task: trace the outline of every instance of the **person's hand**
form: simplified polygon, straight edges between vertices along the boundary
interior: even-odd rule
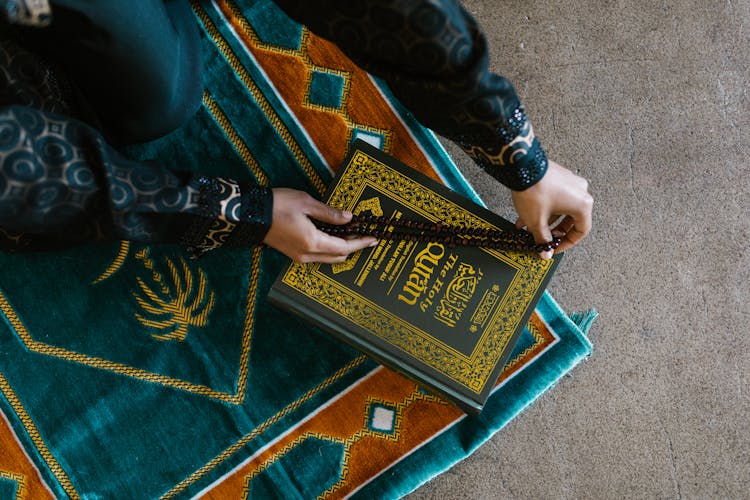
[[[285,254],[296,262],[303,263],[313,262],[338,263],[345,261],[349,254],[377,243],[377,239],[373,237],[360,237],[345,239],[329,235],[317,229],[310,219],[332,224],[345,224],[351,220],[352,214],[331,207],[315,199],[305,192],[286,188],[273,188],[273,206],[271,226],[263,242]]]
[[[539,182],[524,191],[512,191],[512,199],[519,217],[516,227],[526,227],[532,234],[536,242],[541,243],[550,241],[553,235],[562,238],[562,243],[554,252],[560,253],[580,242],[591,231],[592,221],[593,198],[588,191],[588,181],[556,163],[550,160],[547,172]],[[552,257],[553,251],[539,254],[544,260]],[[552,225],[560,219],[557,225]]]

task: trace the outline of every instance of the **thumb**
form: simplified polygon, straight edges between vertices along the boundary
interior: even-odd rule
[[[547,225],[546,220],[538,220],[535,224],[526,226],[534,238],[536,243],[544,243],[552,240],[552,234],[548,224]],[[545,260],[552,258],[553,250],[540,252],[540,257]]]
[[[349,211],[343,211],[330,206],[316,200],[315,200],[313,204],[308,208],[307,215],[321,222],[340,225],[348,223],[352,217],[352,213]]]

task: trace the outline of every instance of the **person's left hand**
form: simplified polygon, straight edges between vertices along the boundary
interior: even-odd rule
[[[519,217],[516,223],[517,228],[526,227],[532,233],[537,243],[549,242],[555,235],[563,240],[554,253],[560,253],[576,245],[590,232],[592,225],[593,198],[589,192],[588,181],[550,159],[549,166],[545,175],[538,183],[523,191],[512,191],[512,199]],[[540,254],[543,259],[552,259],[553,251],[547,251]],[[549,227],[561,218],[553,227]]]
[[[332,236],[318,229],[310,218],[326,223],[339,225],[348,223],[352,217],[351,212],[342,211],[322,203],[303,191],[284,188],[273,188],[273,209],[271,226],[263,242],[280,251],[298,263],[318,262],[327,263],[339,263],[345,261],[350,254],[361,249],[373,246],[378,242],[375,237],[358,237],[347,239]]]

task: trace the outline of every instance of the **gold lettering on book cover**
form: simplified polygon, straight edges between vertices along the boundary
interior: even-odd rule
[[[450,327],[455,327],[476,291],[477,286],[483,275],[480,269],[475,270],[473,266],[462,261],[458,266],[455,275],[446,288],[445,294],[436,309],[434,316],[437,320]]]
[[[352,289],[342,285],[320,271],[322,264],[292,264],[281,280],[320,305],[343,317],[417,359],[475,393],[480,393],[487,383],[494,383],[489,378],[495,365],[507,346],[514,331],[525,315],[526,308],[538,291],[552,264],[531,254],[482,249],[487,253],[516,270],[510,285],[495,308],[474,349],[469,355],[460,352]],[[356,205],[365,185],[397,201],[410,210],[430,221],[475,228],[501,229],[362,152],[357,152],[350,161],[350,169],[338,182],[328,203],[336,208],[352,210]],[[414,295],[419,293],[420,281],[414,280]],[[413,300],[412,292],[407,292],[406,299]],[[457,290],[465,292],[469,288],[458,286]],[[438,249],[433,248],[435,257]]]
[[[446,281],[449,272],[456,264],[458,257],[457,255],[451,253],[447,258],[439,274],[439,278],[435,278],[432,286],[424,299],[419,303],[420,310],[425,314],[429,308],[433,306],[435,301],[442,289]]]
[[[443,245],[438,243],[428,243],[425,249],[419,252],[414,259],[414,265],[410,272],[402,289],[402,293],[398,295],[397,299],[410,305],[414,305],[426,288],[429,281],[435,269],[444,255],[445,249]]]
[[[488,319],[490,314],[500,297],[498,294],[499,290],[499,285],[493,285],[491,289],[486,290],[482,298],[471,319],[472,325],[473,326],[484,327]]]

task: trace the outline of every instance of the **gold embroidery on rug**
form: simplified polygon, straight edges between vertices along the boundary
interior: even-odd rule
[[[247,145],[232,126],[231,122],[208,90],[205,90],[202,101],[204,105],[218,124],[242,159],[254,175],[259,185],[264,186],[268,186],[269,182],[267,174],[262,169],[250,151]]]
[[[15,500],[23,500],[27,497],[26,484],[26,479],[23,475],[3,470],[0,470],[0,477],[14,482],[18,485],[15,494]]]
[[[124,240],[119,242],[119,250],[113,261],[102,274],[90,283],[93,285],[100,283],[110,277],[122,267],[129,252],[130,248],[130,241]]]
[[[109,371],[122,375],[182,390],[234,404],[242,404],[246,396],[245,392],[247,384],[250,343],[254,320],[254,312],[257,295],[257,287],[249,286],[248,290],[245,322],[243,330],[239,372],[237,382],[237,388],[234,393],[217,391],[213,388],[138,368],[87,354],[48,344],[34,339],[9,302],[4,294],[0,290],[0,311],[26,348],[34,352]],[[259,272],[262,247],[254,247],[250,264],[250,283],[256,283]]]
[[[169,257],[164,258],[169,271],[169,276],[165,277],[155,269],[154,264],[148,253],[148,246],[135,254],[135,258],[143,262],[144,266],[151,274],[151,279],[157,289],[150,287],[141,277],[136,277],[141,293],[133,292],[133,296],[141,309],[150,316],[150,318],[136,311],[135,316],[142,325],[159,330],[163,333],[151,333],[152,337],[162,341],[171,340],[185,341],[190,326],[201,328],[207,325],[208,315],[213,309],[215,298],[214,290],[206,294],[207,281],[204,271],[199,267],[195,277],[184,259],[180,258],[182,274],[178,271],[177,267]],[[194,291],[194,281],[197,281],[197,287]]]
[[[282,139],[305,172],[316,190],[322,194],[325,190],[325,184],[281,118],[264,95],[237,56],[232,50],[227,41],[221,34],[202,6],[195,0],[190,0],[193,9],[218,49],[227,61],[263,112],[268,117],[269,121]],[[238,147],[233,137],[228,135],[233,144]],[[259,184],[266,185],[262,180],[258,178]]]
[[[317,498],[329,498],[346,485],[349,474],[352,450],[364,437],[369,437],[397,442],[401,439],[401,423],[404,411],[416,402],[428,402],[441,405],[448,405],[440,397],[423,392],[416,385],[414,390],[407,396],[397,403],[393,403],[380,398],[368,397],[365,402],[363,422],[362,427],[354,433],[345,438],[313,431],[306,431],[266,459],[245,476],[242,494],[243,500],[250,498],[250,484],[253,479],[296,447],[311,438],[337,443],[343,446],[344,450],[339,480]],[[370,428],[370,410],[373,405],[382,405],[393,410],[393,433],[384,433]]]
[[[274,424],[280,420],[286,415],[298,409],[301,405],[357,367],[367,359],[365,355],[360,355],[341,368],[330,377],[308,391],[298,399],[291,403],[230,446],[220,454],[182,481],[160,498],[165,499],[172,498],[183,491],[189,486],[209,472],[228,458],[236,453]]]
[[[41,436],[34,422],[13,390],[5,377],[0,372],[0,392],[2,392],[11,406],[30,437],[40,455],[65,492],[72,500],[76,500],[80,498],[66,473],[49,450]],[[3,300],[4,298],[0,292],[0,307],[6,315],[6,317],[11,325],[15,328],[18,320],[7,315],[7,307]]]
[[[357,123],[350,117],[346,106],[351,88],[351,72],[321,66],[313,62],[308,52],[308,46],[310,42],[310,31],[303,27],[300,44],[300,48],[296,50],[277,46],[264,42],[259,37],[234,1],[230,0],[224,1],[219,0],[216,5],[231,25],[234,20],[241,33],[240,40],[247,44],[248,40],[257,48],[271,52],[296,57],[305,65],[307,72],[305,77],[306,81],[302,102],[300,104],[304,107],[334,114],[338,116],[345,122],[347,129],[347,144],[353,140],[355,130],[367,132],[383,137],[382,151],[390,152],[392,138],[392,131]],[[338,75],[344,79],[343,91],[340,105],[336,107],[326,106],[310,102],[310,87],[313,73],[317,70],[326,73]]]

